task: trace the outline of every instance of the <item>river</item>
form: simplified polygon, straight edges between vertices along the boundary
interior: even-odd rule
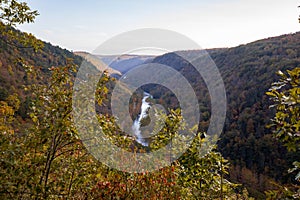
[[[144,96],[142,100],[141,111],[137,118],[134,121],[132,127],[133,134],[135,135],[136,139],[137,142],[144,146],[148,146],[149,144],[147,138],[143,137],[143,134],[141,130],[141,120],[146,117],[148,116],[148,111],[151,107],[151,106],[147,101],[148,98],[151,98],[151,95],[145,92],[144,91]]]

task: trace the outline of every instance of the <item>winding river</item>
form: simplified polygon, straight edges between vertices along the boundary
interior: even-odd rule
[[[149,110],[151,106],[146,100],[149,98],[151,98],[151,95],[145,92],[144,95],[143,100],[142,98],[141,112],[133,123],[132,128],[132,130],[134,134],[136,137],[136,141],[142,145],[144,146],[148,146],[149,145],[149,141],[148,143],[147,138],[144,138],[143,135],[142,131],[140,130],[141,126],[141,120],[146,117],[148,116],[148,115],[147,111]]]

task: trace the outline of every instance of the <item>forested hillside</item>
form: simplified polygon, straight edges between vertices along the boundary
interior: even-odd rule
[[[77,56],[71,51],[54,46],[49,43],[37,40],[41,48],[37,52],[33,47],[21,45],[19,41],[15,40],[10,41],[5,34],[0,34],[0,100],[5,100],[10,94],[17,93],[21,99],[21,106],[17,113],[24,119],[28,117],[27,115],[30,102],[30,97],[29,99],[30,92],[24,91],[24,86],[36,83],[42,83],[47,84],[50,76],[50,68],[55,67],[60,67],[72,63],[78,67],[81,65],[84,60],[81,56]],[[23,33],[10,27],[6,27],[7,31],[11,31],[19,37],[22,38],[30,38],[27,33]],[[39,72],[37,77],[28,77],[27,73],[25,72],[28,67],[33,67],[33,69]]]
[[[276,72],[279,70],[285,71],[299,66],[300,62],[300,33],[295,33],[272,38],[265,39],[233,48],[215,49],[208,50],[209,54],[216,64],[222,75],[225,85],[227,94],[228,106],[227,116],[224,131],[219,142],[219,148],[223,155],[230,160],[233,166],[230,172],[231,179],[244,184],[252,191],[258,190],[263,191],[273,186],[271,179],[284,183],[293,182],[294,174],[288,174],[287,171],[291,166],[293,161],[299,159],[300,155],[299,152],[290,153],[277,141],[272,137],[271,132],[266,126],[272,122],[270,120],[274,114],[275,110],[268,108],[271,104],[266,94],[272,83],[278,79]],[[188,63],[175,53],[171,53],[155,58],[153,62],[169,65],[180,71],[191,83],[197,92],[200,105],[201,115],[200,130],[204,130],[208,127],[210,106],[209,95],[199,73]],[[151,93],[169,106],[177,107],[170,102],[177,102],[169,99],[176,98],[170,93],[166,93],[162,88],[154,87],[146,89]],[[197,51],[186,51],[185,54],[192,54],[197,55]]]
[[[227,55],[225,57],[223,53],[211,53],[212,57],[220,68],[224,78],[228,99],[228,114],[227,121],[222,139],[218,145],[224,156],[231,158],[233,164],[239,166],[234,169],[237,174],[232,175],[236,180],[244,182],[249,185],[259,185],[263,190],[268,183],[263,175],[267,175],[277,180],[284,182],[289,182],[294,180],[292,174],[287,175],[287,170],[292,164],[293,160],[299,160],[300,156],[299,151],[291,154],[270,136],[271,130],[266,127],[270,122],[275,110],[268,108],[271,104],[266,94],[272,83],[279,79],[276,73],[279,70],[284,71],[293,69],[300,66],[300,33],[297,33],[268,39],[256,42],[225,51]],[[247,178],[243,173],[243,166],[255,172]]]

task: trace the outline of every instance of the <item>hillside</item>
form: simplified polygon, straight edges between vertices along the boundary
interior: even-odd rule
[[[280,70],[284,71],[288,69],[292,69],[300,65],[300,33],[295,33],[266,39],[233,48],[215,49],[207,50],[210,54],[220,71],[226,87],[228,106],[227,117],[224,131],[219,142],[219,149],[225,157],[229,159],[233,166],[230,173],[231,179],[244,184],[249,188],[253,195],[258,190],[263,191],[271,187],[270,179],[285,183],[292,182],[294,174],[287,174],[287,170],[292,166],[292,161],[300,158],[299,152],[293,154],[289,153],[276,141],[270,135],[271,131],[265,127],[270,121],[272,114],[274,110],[269,109],[270,103],[265,93],[270,87],[272,82],[278,79],[276,72]],[[201,106],[200,105],[201,114],[205,116],[200,123],[200,130],[206,130],[209,120],[207,116],[210,109],[209,98],[206,88],[198,73],[185,61],[174,53],[170,53],[156,58],[152,62],[168,65],[180,71],[190,82],[197,93]],[[172,98],[172,95],[165,94],[165,91],[159,95],[163,99]],[[186,54],[197,54],[197,51],[187,51]],[[153,94],[157,94],[162,89],[154,89]]]
[[[112,68],[116,70],[117,70],[123,74],[124,74],[134,68],[142,64],[150,62],[154,57],[155,56],[142,55],[144,56],[136,55],[130,55],[112,56],[104,56],[98,55],[97,57],[101,59],[101,60]]]
[[[77,56],[72,52],[50,44],[46,42],[40,41],[43,45],[42,49],[36,51],[32,48],[24,47],[20,46],[17,42],[11,44],[6,42],[6,36],[0,35],[0,101],[5,99],[8,95],[13,93],[17,93],[21,99],[21,107],[18,112],[18,113],[23,119],[27,117],[28,107],[30,101],[29,94],[25,92],[23,86],[38,82],[47,84],[47,80],[50,74],[49,68],[54,67],[58,67],[63,66],[67,64],[67,62],[72,62],[79,67],[84,60],[81,56]],[[28,78],[25,72],[25,65],[34,67],[39,72],[39,76],[34,79]],[[14,29],[11,30],[20,35],[18,37],[28,37],[23,33]]]
[[[110,67],[106,66],[104,66],[102,62],[101,63],[99,59],[97,59],[99,58],[89,53],[85,52],[74,52],[75,55],[80,56],[85,59],[89,62],[93,64],[95,66],[96,66],[99,71],[105,71],[110,75],[120,75],[122,74],[118,71]]]

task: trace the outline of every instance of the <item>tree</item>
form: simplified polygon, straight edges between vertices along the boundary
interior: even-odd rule
[[[0,0],[0,9],[1,11],[0,18],[3,23],[10,26],[16,26],[17,24],[30,23],[34,22],[35,17],[39,14],[36,10],[32,11],[27,4],[28,3],[23,2],[19,2],[15,0]]]
[[[296,68],[292,70],[288,70],[286,74],[280,71],[277,74],[281,77],[279,81],[272,84],[272,86],[267,94],[274,103],[271,107],[276,107],[276,113],[272,120],[273,124],[270,126],[274,128],[274,136],[280,140],[286,146],[289,151],[298,151],[300,147],[300,68]]]
[[[288,151],[299,152],[300,148],[300,68],[298,67],[292,70],[288,70],[286,74],[280,71],[277,73],[280,77],[279,81],[272,84],[272,86],[267,94],[273,102],[273,105],[270,107],[276,107],[276,113],[272,120],[273,123],[269,126],[274,128],[273,134],[277,138],[287,147]],[[293,169],[289,170],[291,172],[297,172],[296,181],[300,181],[300,162],[295,160]],[[288,193],[290,196],[294,196],[295,198],[299,198],[300,194],[300,187],[298,190],[298,195],[290,195],[292,193]]]
[[[179,183],[188,191],[189,199],[215,199],[221,197],[221,199],[229,199],[233,194],[235,189],[238,185],[230,182],[224,178],[228,173],[227,169],[229,168],[228,161],[224,159],[220,153],[214,150],[209,152],[205,155],[200,156],[200,149],[204,140],[201,138],[201,134],[198,134],[194,140],[191,146],[183,156],[179,159],[180,167],[179,172],[180,176],[179,179]]]
[[[225,177],[228,173],[229,162],[223,158],[221,154],[216,151],[216,147],[211,148],[214,149],[206,153],[202,151],[204,144],[209,146],[208,142],[203,142],[208,139],[204,137],[206,133],[199,133],[194,137],[190,146],[177,161],[174,162],[176,176],[176,183],[181,186],[182,199],[216,199],[221,197],[221,199],[232,199],[235,189],[240,185],[229,182]],[[150,146],[152,149],[156,149],[160,148],[170,141],[174,137],[178,137],[184,141],[187,141],[185,134],[180,134],[179,130],[187,131],[179,108],[175,110],[170,110],[168,115],[161,114],[160,118],[164,119],[165,125],[159,133],[154,136]],[[173,143],[174,148],[172,148],[172,152],[180,151],[180,145]],[[193,128],[196,129],[197,125]]]
[[[20,2],[16,0],[0,0],[0,39],[4,41],[9,45],[15,46],[19,48],[32,48],[36,51],[42,47],[42,42],[34,37],[31,33],[22,33],[18,31],[15,31],[16,25],[27,23],[32,23],[38,15],[38,12],[35,10],[32,11],[26,2]]]

